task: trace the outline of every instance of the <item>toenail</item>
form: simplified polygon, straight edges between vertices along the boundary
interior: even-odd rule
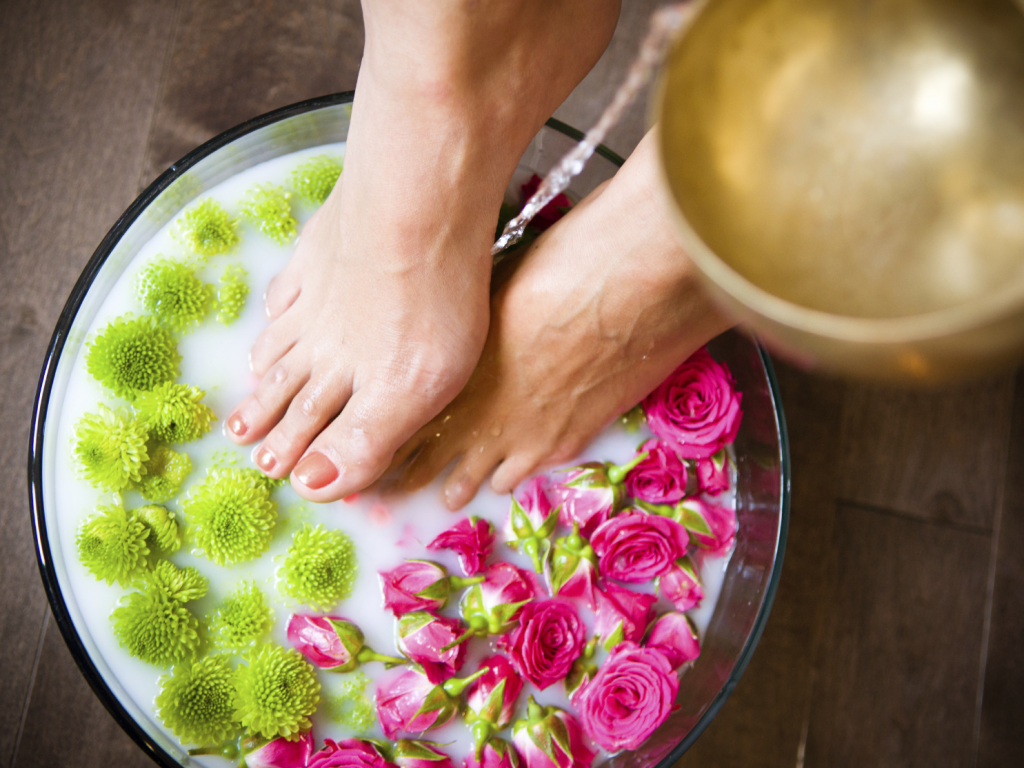
[[[304,485],[313,490],[319,489],[334,481],[339,475],[338,471],[334,464],[321,453],[315,452],[304,457],[294,469],[295,477]]]
[[[256,463],[264,472],[268,472],[272,470],[276,463],[276,459],[271,451],[265,447],[261,446],[257,451],[254,458]]]
[[[247,430],[247,426],[240,416],[235,415],[230,418],[228,422],[228,427],[231,432],[237,436],[243,436]]]

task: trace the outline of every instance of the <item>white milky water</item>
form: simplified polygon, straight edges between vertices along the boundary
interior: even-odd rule
[[[396,655],[393,616],[383,611],[377,573],[413,556],[444,563],[453,574],[463,575],[453,553],[426,551],[422,546],[469,513],[491,520],[500,534],[509,506],[509,498],[484,489],[462,514],[450,514],[440,502],[439,485],[383,506],[365,493],[352,503],[311,504],[302,500],[288,487],[273,492],[279,506],[278,526],[268,552],[258,561],[223,568],[193,554],[188,543],[170,559],[179,566],[193,565],[210,580],[209,594],[189,606],[200,619],[243,581],[254,580],[272,603],[277,621],[271,639],[287,646],[285,627],[292,612],[313,612],[281,596],[276,587],[275,570],[294,533],[305,521],[343,530],[357,543],[360,569],[353,594],[329,613],[346,617],[360,626],[369,646],[382,653]],[[66,601],[77,606],[87,635],[140,718],[148,718],[176,744],[174,737],[161,726],[152,706],[163,671],[131,657],[119,647],[108,616],[127,590],[96,581],[78,561],[74,539],[78,526],[100,504],[111,503],[111,494],[102,494],[77,477],[71,460],[74,424],[101,401],[113,407],[126,405],[107,396],[84,370],[84,345],[76,359],[56,428],[47,439],[56,439],[54,509],[48,511],[48,520],[56,520],[56,541],[67,575]],[[240,263],[247,272],[252,294],[240,319],[227,328],[210,317],[199,329],[180,338],[179,349],[183,357],[180,381],[204,388],[207,402],[219,419],[211,433],[199,441],[174,448],[190,455],[194,466],[181,494],[204,479],[209,468],[228,457],[242,467],[254,466],[248,450],[236,448],[223,434],[223,421],[234,405],[254,390],[257,380],[249,371],[248,350],[267,324],[261,298],[271,278],[286,265],[294,246],[279,247],[246,223],[239,223],[240,246],[235,253],[213,257],[200,274],[214,285],[226,266]],[[344,143],[318,147],[275,159],[238,174],[201,196],[216,199],[235,217],[243,193],[256,183],[284,184],[290,172],[304,160],[320,154],[343,156]],[[89,330],[90,335],[124,312],[143,313],[134,295],[134,279],[143,265],[156,257],[182,254],[167,225],[147,243],[111,290]],[[614,425],[590,445],[579,460],[627,462],[648,431],[630,433]],[[728,557],[706,561],[702,569],[706,597],[701,607],[690,613],[702,636],[715,608]],[[469,731],[458,718],[455,724],[427,733],[424,738],[451,744],[446,748],[458,765],[469,749]],[[321,710],[313,719],[318,746],[324,737],[341,738],[355,735],[328,719]],[[337,693],[348,676],[319,671],[323,698]],[[539,703],[566,705],[560,683],[536,694]],[[529,569],[529,561],[498,542],[492,560],[507,559]],[[473,641],[476,647],[459,676],[473,672],[472,660],[482,658],[484,641]],[[206,766],[231,766],[225,758],[203,756],[194,760]],[[297,202],[294,209],[301,225],[312,215],[313,209]],[[384,672],[382,664],[363,665],[362,671],[372,679]],[[124,496],[129,509],[145,503],[134,491]],[[167,504],[183,520],[178,499]],[[720,503],[735,503],[730,495],[716,499]],[[527,688],[520,700],[520,710],[525,711]],[[445,613],[457,615],[454,602]],[[367,735],[382,736],[377,728]]]

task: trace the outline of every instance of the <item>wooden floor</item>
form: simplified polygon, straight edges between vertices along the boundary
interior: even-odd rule
[[[1024,373],[1004,375],[941,393],[915,394],[827,380],[778,365],[793,457],[792,519],[781,586],[761,644],[733,697],[680,765],[690,766],[1013,766],[1024,761]],[[0,762],[13,766],[132,766],[148,762],[92,695],[67,652],[47,608],[35,563],[27,504],[25,465],[30,411],[43,353],[63,303],[95,246],[123,209],[162,170],[200,142],[252,116],[307,97],[353,88],[363,41],[360,9],[354,0],[27,0],[0,4],[0,285],[0,639]],[[613,46],[557,115],[579,126],[593,118],[634,50],[652,1],[628,0]],[[643,110],[638,107],[609,143],[627,154],[643,132]]]

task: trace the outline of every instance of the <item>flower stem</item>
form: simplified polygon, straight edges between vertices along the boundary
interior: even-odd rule
[[[642,461],[648,457],[649,453],[645,451],[626,464],[620,465],[612,465],[607,468],[607,476],[609,481],[616,485],[622,483],[629,471],[630,471]]]
[[[481,583],[487,578],[483,575],[466,578],[451,575],[449,578],[450,584],[453,589],[460,589],[477,584]]]

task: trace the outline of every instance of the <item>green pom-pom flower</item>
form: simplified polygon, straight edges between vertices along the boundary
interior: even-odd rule
[[[246,193],[241,203],[241,215],[255,225],[263,233],[280,245],[286,245],[297,233],[298,224],[291,212],[291,193],[269,184],[258,184]]]
[[[208,580],[194,567],[179,568],[168,561],[162,559],[154,568],[146,580],[148,589],[170,599],[183,603],[199,599],[206,594],[208,587]]]
[[[98,413],[84,415],[76,425],[75,432],[74,454],[77,466],[87,481],[96,488],[109,491],[119,491],[134,482],[139,482],[146,471],[144,464],[149,457],[147,449],[148,431],[145,425],[133,418],[123,409],[115,411],[100,403]]]
[[[202,322],[211,308],[214,298],[214,288],[197,277],[195,269],[183,263],[164,259],[158,259],[148,264],[139,274],[137,286],[138,297],[144,308],[162,323],[179,332],[191,331]]]
[[[270,499],[269,490],[255,479],[250,472],[235,468],[212,469],[203,484],[193,489],[183,503],[183,508],[197,544],[204,552],[206,557],[219,565],[243,562],[261,555],[268,547],[277,516],[277,504]]]
[[[341,159],[324,155],[319,155],[308,160],[293,171],[291,177],[291,185],[300,197],[316,205],[323,205],[336,183],[342,171],[343,165]]]
[[[207,198],[197,205],[187,209],[176,223],[173,234],[175,238],[191,251],[202,256],[209,257],[229,251],[238,241],[235,225],[224,208],[213,199]]]
[[[217,647],[233,650],[238,650],[253,643],[269,631],[273,625],[273,612],[261,591],[252,582],[243,585],[223,601],[208,619],[209,636]]]
[[[100,514],[94,515],[84,521],[77,532],[76,543],[79,558],[83,565],[99,580],[104,580],[108,585],[116,581],[122,586],[126,586],[144,571],[149,550],[146,543],[149,531],[145,524],[129,515],[122,507],[106,506],[99,509]]]
[[[282,579],[281,591],[302,603],[319,610],[328,610],[351,593],[358,571],[358,565],[355,546],[350,538],[341,531],[328,529],[322,524],[315,527],[307,523],[294,535],[293,542],[287,553],[280,575]]]
[[[87,343],[86,367],[89,373],[116,396],[132,401],[140,393],[177,378],[181,359],[173,335],[149,316],[134,318],[129,314],[111,321],[97,336]]]
[[[212,410],[202,402],[205,392],[198,387],[168,382],[155,387],[150,391],[139,394],[134,403],[137,419],[146,425],[150,435],[168,443],[187,443],[198,439],[209,432],[211,422],[217,420]]]
[[[174,513],[162,506],[153,504],[140,507],[132,511],[132,515],[147,527],[147,543],[151,550],[162,555],[168,555],[178,550],[181,544],[180,531]]]
[[[175,497],[192,468],[191,460],[187,454],[175,452],[164,444],[149,447],[150,455],[143,468],[145,472],[140,482],[132,484],[146,500],[159,503],[167,501]]]
[[[239,667],[235,672],[234,718],[250,731],[270,740],[280,735],[287,738],[296,737],[311,727],[309,717],[316,709],[319,699],[320,686],[312,666],[296,650],[287,650],[277,645],[267,644],[258,647],[248,654],[248,664]]]
[[[221,743],[229,739],[237,729],[233,719],[233,673],[227,656],[209,656],[195,662],[173,666],[171,674],[159,678],[161,690],[155,701],[158,714],[164,724],[185,744],[208,745]]]
[[[121,645],[133,656],[147,663],[162,666],[180,662],[195,655],[200,644],[198,619],[178,600],[169,597],[159,589],[152,587],[143,592],[132,592],[114,611],[111,618],[115,635]]]
[[[247,273],[239,265],[231,265],[224,272],[220,279],[220,286],[217,296],[217,302],[218,310],[217,319],[221,324],[229,325],[238,319],[245,305],[250,289],[245,279]]]

